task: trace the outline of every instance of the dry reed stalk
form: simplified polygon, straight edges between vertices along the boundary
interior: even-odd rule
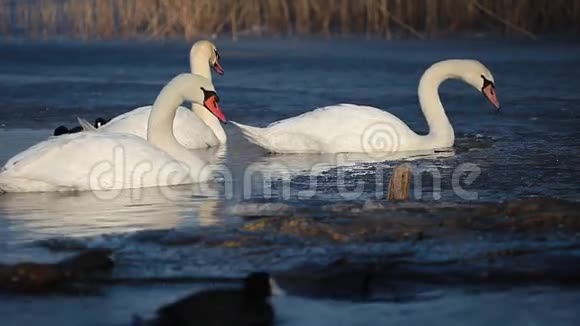
[[[95,0],[95,14],[94,18],[97,32],[97,36],[103,38],[109,38],[113,37],[116,33],[115,14],[113,2],[112,0]]]
[[[310,19],[311,13],[311,9],[312,1],[306,0],[296,0],[292,3],[294,4],[295,22],[295,29],[298,35],[305,35],[310,34],[311,30],[310,29],[311,17]]]
[[[372,0],[364,0],[365,18],[365,34],[368,39],[373,35],[379,33],[378,23],[379,11],[374,9],[376,8],[376,1]]]
[[[338,5],[338,12],[339,18],[340,30],[343,35],[346,34],[350,34],[351,32],[350,18],[351,18],[349,5],[352,3],[347,0],[337,0],[341,2]]]
[[[233,41],[238,39],[238,32],[237,27],[239,14],[240,8],[239,2],[236,0],[234,0],[234,2],[233,6],[231,10],[230,20],[231,24],[231,31]]]
[[[23,0],[25,1],[19,1],[15,3],[14,10],[14,21],[16,26],[20,26],[29,27],[26,29],[29,29],[31,25],[29,21],[30,11],[30,6],[27,0]]]
[[[290,25],[290,19],[287,2],[283,0],[265,0],[263,7],[264,12],[270,13],[269,15],[265,15],[265,19],[264,23],[267,27],[267,29],[271,34],[276,35],[280,35],[288,33]]]
[[[87,26],[85,23],[85,14],[83,9],[84,3],[83,1],[76,1],[64,1],[64,13],[67,18],[66,24],[69,25],[72,34],[77,37],[86,38],[88,33]]]
[[[416,30],[411,26],[405,23],[400,19],[396,16],[392,16],[394,15],[390,12],[387,12],[387,13],[392,21],[393,21],[402,28],[406,30],[413,35],[420,39],[424,39],[425,37],[420,32]],[[398,0],[396,1],[399,3],[402,1]]]
[[[119,35],[123,37],[128,37],[137,29],[137,25],[136,20],[137,18],[135,14],[136,10],[136,0],[128,0],[124,1],[115,1],[116,7],[115,11],[117,12],[118,29],[117,30]]]
[[[496,14],[491,10],[488,8],[484,6],[477,0],[472,0],[472,4],[483,12],[492,17],[503,23],[506,27],[509,27],[518,32],[532,39],[537,39],[537,38],[534,34],[527,30],[519,26],[518,26]]]
[[[41,0],[40,6],[44,9],[39,11],[40,17],[40,27],[42,30],[41,32],[43,36],[47,36],[56,34],[58,29],[58,6],[55,0]]]
[[[430,32],[428,34],[433,35],[438,32],[439,25],[438,21],[439,13],[438,11],[439,7],[439,1],[427,1],[425,11],[426,9],[425,16],[425,29]]]
[[[11,24],[10,16],[11,10],[9,0],[0,0],[0,33],[6,36],[10,35],[10,22]]]
[[[383,18],[384,22],[383,27],[384,25],[384,37],[389,40],[392,39],[391,27],[389,10],[389,0],[382,0],[379,8]]]
[[[573,1],[574,7],[572,11],[573,11],[573,13],[572,20],[576,22],[580,21],[580,1]],[[577,24],[576,28],[576,32],[580,32],[580,24]]]
[[[482,0],[459,1],[453,0],[221,0],[0,0],[0,33],[8,34],[21,29],[28,35],[52,36],[66,32],[76,37],[87,38],[99,38],[144,36],[153,38],[178,37],[189,39],[209,34],[231,32],[235,38],[240,30],[259,35],[264,32],[274,35],[293,34],[303,35],[314,34],[361,34],[369,37],[374,35],[392,38],[394,31],[421,38],[425,35],[439,35],[467,31],[483,31],[501,29],[505,32],[534,37],[534,33],[561,31],[570,32],[580,32],[580,1],[558,0]]]

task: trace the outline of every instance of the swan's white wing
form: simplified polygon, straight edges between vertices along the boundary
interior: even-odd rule
[[[174,122],[174,134],[179,143],[188,148],[204,148],[210,146],[217,146],[219,142],[214,134],[190,109],[183,107],[179,107]],[[151,106],[144,106],[136,109],[116,117],[102,127],[98,129],[102,132],[110,132],[127,133],[135,135],[145,139],[147,138],[147,132],[149,116],[152,108]]]
[[[84,190],[93,189],[102,190],[144,187],[160,185],[166,185],[166,181],[158,179],[159,171],[175,160],[170,156],[139,137],[126,134],[108,134],[97,132],[85,132],[52,137],[20,153],[8,161],[0,173],[0,189],[7,191],[45,191],[68,190]],[[178,173],[188,173],[174,166]]]
[[[135,135],[140,137],[146,140],[147,134],[147,128],[149,116],[152,108],[151,106],[143,106],[145,107],[140,107],[120,115],[114,118],[99,129],[101,132],[114,133],[125,133]]]
[[[290,118],[271,123],[268,127],[274,130],[291,130],[297,132],[306,133],[314,131],[313,127],[318,130],[326,132],[334,130],[341,133],[349,127],[359,129],[373,123],[380,121],[390,121],[396,124],[401,124],[406,126],[400,119],[390,113],[374,107],[349,104],[340,104],[331,106],[324,107]]]
[[[389,113],[373,107],[348,104],[342,104],[317,109],[292,118],[285,119],[271,124],[266,128],[251,131],[255,134],[259,132],[262,145],[257,144],[273,152],[365,152],[369,150],[364,141],[373,141],[370,137],[381,136],[386,136],[388,142],[393,144],[386,144],[387,147],[401,147],[401,142],[414,137],[414,133],[409,129],[407,125],[395,116]]]

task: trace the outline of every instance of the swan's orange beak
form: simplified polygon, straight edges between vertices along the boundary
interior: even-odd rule
[[[215,116],[222,122],[225,124],[227,121],[225,117],[218,104],[219,101],[216,94],[215,94],[206,98],[204,102],[204,106]]]
[[[487,83],[482,89],[482,92],[484,95],[488,100],[495,108],[495,109],[499,111],[501,107],[495,91],[495,87],[493,83],[489,82],[491,83]]]
[[[216,73],[217,72],[219,75],[223,75],[224,74],[224,70],[222,66],[220,65],[219,61],[219,57],[220,56],[216,57],[216,60],[212,67]]]

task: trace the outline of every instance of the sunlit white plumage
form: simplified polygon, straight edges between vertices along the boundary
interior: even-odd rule
[[[186,99],[199,104],[206,102],[206,94],[200,87],[213,91],[213,85],[205,78],[190,74],[183,74],[176,77],[163,88],[156,100],[151,114],[148,140],[130,134],[89,131],[50,138],[18,154],[9,160],[0,171],[0,191],[11,192],[107,190],[172,185],[206,181],[210,177],[206,162],[178,143],[172,132],[172,122],[175,116],[176,108]]]
[[[421,79],[418,90],[421,107],[430,129],[428,135],[420,135],[411,130],[406,124],[394,115],[374,107],[346,104],[325,107],[294,117],[275,122],[264,128],[253,127],[233,122],[240,128],[246,139],[270,152],[283,153],[338,153],[342,152],[365,153],[415,151],[451,147],[454,142],[454,131],[445,113],[438,94],[439,85],[445,80],[453,78],[462,80],[481,91],[500,109],[495,94],[492,74],[483,64],[474,60],[447,60],[435,64],[426,71]]]

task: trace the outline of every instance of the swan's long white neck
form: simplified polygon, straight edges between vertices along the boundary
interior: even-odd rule
[[[191,176],[194,181],[200,181],[198,173],[208,164],[202,160],[180,144],[176,139],[173,132],[173,124],[177,110],[184,100],[184,91],[194,83],[187,75],[182,75],[174,79],[163,88],[154,103],[148,122],[148,134],[147,138],[149,142],[166,152],[176,160],[188,166]]]
[[[221,145],[225,143],[227,138],[224,130],[219,120],[204,107],[198,104],[192,104],[192,110],[212,131],[216,136]],[[192,51],[190,55],[190,65],[192,74],[196,74],[206,78],[212,83],[212,76],[209,64],[209,55],[196,51]]]
[[[190,66],[192,74],[196,74],[206,78],[212,83],[212,76],[209,64],[210,55],[199,51],[193,50],[190,54]]]
[[[435,64],[425,71],[420,81],[418,89],[419,99],[421,108],[429,127],[429,131],[428,135],[424,136],[425,140],[430,142],[435,147],[449,147],[453,145],[455,136],[454,131],[445,112],[439,96],[438,90],[441,83],[448,79],[462,79],[463,70],[461,68],[463,65],[457,60],[449,60]]]

